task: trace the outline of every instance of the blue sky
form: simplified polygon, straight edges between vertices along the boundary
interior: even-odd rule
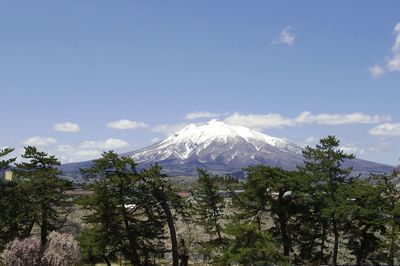
[[[299,144],[314,144],[317,139],[333,133],[342,140],[343,148],[363,158],[385,163],[397,164],[400,153],[400,116],[398,104],[400,94],[400,3],[396,1],[128,1],[0,1],[0,83],[1,111],[0,147],[9,146],[20,150],[24,145],[35,144],[66,162],[95,158],[101,150],[111,148],[121,152],[143,147],[164,137],[183,125],[216,117],[229,123],[250,126],[271,135],[287,138]],[[189,113],[197,113],[197,119],[186,119]],[[111,124],[122,119],[130,121]]]

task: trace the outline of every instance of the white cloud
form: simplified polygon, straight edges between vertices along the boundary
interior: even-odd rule
[[[78,124],[69,122],[64,122],[66,123],[59,123],[54,125],[54,130],[62,132],[79,132],[81,129]]]
[[[57,151],[62,152],[68,152],[73,150],[73,147],[70,145],[60,145],[57,147]]]
[[[279,114],[269,113],[271,114],[254,114],[244,115],[237,113],[235,113],[225,118],[225,123],[236,125],[240,125],[256,129],[272,128],[288,126],[293,126],[295,125],[293,120],[284,117]]]
[[[193,120],[203,118],[216,118],[220,116],[221,115],[217,113],[205,112],[191,112],[193,113],[189,113],[184,117],[188,120]]]
[[[80,146],[80,148],[84,149],[88,149],[107,150],[123,148],[129,146],[129,143],[125,141],[118,139],[113,138],[109,138],[109,139],[102,141],[87,141],[83,142]]]
[[[385,74],[385,70],[382,66],[378,65],[374,65],[374,66],[368,68],[368,70],[370,74],[373,78],[377,79],[381,77]]]
[[[107,124],[108,129],[109,128],[120,129],[128,129],[141,128],[145,128],[149,127],[148,125],[142,122],[131,121],[131,120],[126,119],[122,119],[120,120],[111,122]]]
[[[352,124],[372,124],[390,121],[391,120],[390,116],[372,115],[368,115],[358,112],[347,114],[330,114],[326,113],[318,114],[314,114],[310,112],[303,112],[294,118],[285,117],[279,114],[272,113],[266,114],[249,114],[247,115],[235,113],[225,118],[225,122],[229,124],[240,125],[256,129],[277,128],[281,128],[291,126],[297,126],[305,124],[337,125]]]
[[[377,78],[378,78],[385,74],[387,71],[392,72],[400,72],[400,22],[398,23],[397,23],[394,29],[395,39],[395,41],[391,49],[391,54],[387,60],[385,65],[386,66],[382,67],[378,65],[373,66],[368,69],[372,77]]]
[[[53,138],[49,137],[43,137],[35,136],[30,138],[29,138],[23,142],[24,145],[33,146],[46,146],[57,143],[57,140]]]
[[[289,46],[291,46],[294,44],[296,36],[292,33],[293,28],[290,26],[288,26],[282,30],[278,38],[271,43],[272,45],[279,44],[285,44]]]
[[[152,128],[151,131],[161,133],[167,136],[170,136],[178,131],[187,125],[188,124],[159,124],[161,125],[157,125]]]
[[[374,135],[372,136],[389,137],[396,137],[400,136],[400,123],[383,123],[385,124],[381,124],[369,130],[369,134]]]
[[[392,72],[395,71],[400,71],[400,21],[395,27],[394,32],[396,36],[395,42],[392,48],[392,57],[388,60],[387,64],[388,70]]]
[[[68,145],[59,145],[56,152],[58,157],[62,163],[67,163],[76,162],[95,159],[100,157],[102,152],[102,150],[94,149],[83,149],[75,147]]]
[[[371,124],[378,123],[391,120],[390,116],[368,115],[358,112],[347,114],[329,114],[325,113],[319,114],[313,114],[310,112],[303,112],[294,120],[300,124],[319,124],[332,125],[355,124]]]
[[[365,155],[366,152],[365,151],[363,148],[356,147],[355,145],[351,144],[350,145],[344,146],[340,146],[339,148],[344,152],[349,154],[353,154],[357,156],[364,155]]]

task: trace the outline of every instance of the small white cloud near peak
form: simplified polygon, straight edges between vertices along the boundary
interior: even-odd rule
[[[62,123],[58,123],[53,126],[54,130],[61,132],[79,132],[80,130],[80,126],[78,124],[70,122],[66,122]]]
[[[29,138],[24,141],[23,142],[24,145],[33,146],[46,146],[57,143],[57,140],[53,138],[49,137],[43,137],[36,136]]]
[[[122,119],[120,120],[111,122],[107,124],[107,127],[110,128],[123,130],[128,129],[143,128],[147,128],[150,127],[146,124],[142,122],[131,121],[131,120],[126,119]]]
[[[194,112],[186,114],[185,119],[190,120],[192,120],[204,118],[217,118],[221,115],[219,113],[203,112]]]
[[[269,128],[278,128],[290,126],[294,126],[296,124],[289,118],[283,117],[282,115],[274,113],[262,114],[245,114],[235,113],[225,118],[225,122],[232,125],[239,125],[248,127],[259,130]]]
[[[286,26],[281,32],[278,38],[271,42],[272,45],[281,44],[285,44],[289,46],[295,45],[294,44],[296,37],[293,33],[293,27],[291,26]]]

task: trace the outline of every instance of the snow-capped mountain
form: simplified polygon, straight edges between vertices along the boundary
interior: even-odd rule
[[[273,137],[243,126],[230,125],[218,120],[212,120],[206,123],[198,124],[190,124],[166,139],[143,149],[123,154],[125,156],[131,156],[139,164],[139,168],[145,167],[158,162],[170,176],[195,176],[197,167],[206,169],[217,174],[241,174],[243,168],[253,165],[262,164],[292,170],[303,163],[301,147],[285,139]],[[357,159],[346,164],[352,165],[355,171],[363,173],[374,172],[386,172],[391,171],[393,167]],[[60,169],[67,174],[72,172],[77,173],[77,169],[90,165],[90,162],[63,165]]]
[[[217,120],[212,120],[203,124],[190,124],[166,139],[149,147],[130,153],[125,154],[132,157],[139,163],[143,162],[148,163],[157,162],[176,159],[185,162],[199,161],[201,163],[205,163],[218,160],[227,164],[236,159],[255,159],[258,154],[270,151],[288,154],[299,154],[302,152],[300,147],[287,141],[287,140],[269,136],[246,127],[230,125]]]

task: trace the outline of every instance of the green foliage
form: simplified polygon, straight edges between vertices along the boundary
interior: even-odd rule
[[[8,168],[10,163],[14,162],[17,159],[15,158],[9,158],[11,159],[4,160],[0,160],[0,170]],[[6,148],[4,149],[0,149],[0,158],[8,155],[14,151],[15,150],[10,148]]]
[[[259,230],[262,230],[264,217],[267,215],[272,218],[274,225],[271,229],[274,235],[283,246],[283,255],[288,256],[292,249],[293,242],[295,235],[296,215],[303,211],[303,207],[305,194],[308,190],[308,184],[306,179],[301,177],[299,173],[287,171],[277,168],[272,168],[267,166],[259,165],[245,169],[247,174],[247,181],[244,185],[244,192],[234,200],[234,204],[240,211],[236,216],[236,218],[255,221],[258,226]]]
[[[152,195],[151,188],[142,181],[140,176],[135,169],[136,165],[134,161],[128,157],[122,157],[111,151],[103,153],[102,158],[95,160],[93,165],[87,169],[82,169],[82,173],[86,175],[97,175],[100,179],[89,186],[88,189],[92,190],[94,193],[79,200],[80,204],[85,208],[91,211],[85,218],[85,222],[92,226],[89,240],[94,238],[98,242],[88,241],[86,235],[85,242],[86,249],[96,251],[94,257],[100,255],[109,259],[115,258],[116,255],[121,254],[130,260],[132,265],[140,265],[146,261],[150,255],[155,254],[164,250],[163,244],[164,234],[164,222],[165,216],[162,208],[156,199]],[[91,247],[90,244],[96,244]]]
[[[225,249],[221,256],[217,261],[216,265],[277,265],[277,264],[281,265],[288,264],[288,258],[281,255],[279,246],[272,236],[267,231],[261,232],[256,224],[252,223],[245,224],[235,223],[230,226],[226,229],[226,233],[233,238]]]
[[[222,225],[221,221],[223,218],[223,213],[225,205],[224,200],[219,193],[219,188],[217,184],[218,179],[219,178],[215,176],[208,173],[204,170],[198,168],[198,173],[199,179],[198,179],[194,194],[194,209],[196,213],[196,223],[202,227],[205,232],[209,235],[211,241],[221,244],[223,240],[221,233],[222,229]]]
[[[305,176],[311,180],[310,189],[309,207],[313,210],[306,215],[301,223],[308,225],[304,232],[306,243],[300,243],[301,246],[307,246],[310,252],[302,252],[303,259],[308,259],[315,254],[319,257],[319,263],[326,263],[328,258],[325,255],[325,246],[327,241],[328,233],[333,234],[334,242],[334,247],[332,253],[332,264],[336,266],[339,247],[339,238],[343,216],[340,215],[340,210],[345,202],[341,196],[341,190],[349,181],[352,168],[344,168],[343,163],[356,157],[354,155],[345,153],[340,148],[340,142],[333,136],[329,136],[320,140],[314,149],[308,146],[303,151],[303,155],[305,159],[304,166],[300,167],[300,172]],[[308,226],[320,228],[320,231],[307,230]],[[314,244],[319,241],[318,245]]]
[[[0,246],[0,250],[3,248],[5,244],[16,238],[24,238],[30,235],[34,221],[30,203],[27,199],[27,195],[31,192],[24,187],[18,185],[18,183],[14,181],[5,181],[0,179]]]
[[[33,146],[25,147],[25,152],[22,156],[24,162],[16,164],[18,180],[18,185],[24,193],[25,199],[28,204],[30,213],[28,217],[32,219],[32,223],[35,223],[40,226],[41,234],[41,243],[43,247],[46,243],[48,234],[52,231],[60,228],[65,222],[68,211],[64,207],[66,202],[63,193],[72,187],[71,182],[57,178],[60,171],[55,167],[61,164],[55,156],[49,156],[47,153],[39,151]]]
[[[102,256],[104,253],[101,248],[102,248],[102,245],[100,244],[101,240],[99,237],[101,235],[99,231],[99,228],[85,228],[81,233],[78,238],[81,254],[82,262],[85,263],[89,264],[94,265],[102,260]]]
[[[386,204],[382,196],[383,190],[381,185],[375,185],[368,181],[364,180],[356,180],[344,188],[343,198],[345,198],[348,206],[342,205],[342,209],[338,211],[347,216],[346,222],[343,227],[343,234],[348,240],[346,244],[349,250],[356,258],[356,265],[366,264],[368,258],[372,264],[382,243],[379,235],[384,235],[386,230],[385,223]]]
[[[173,214],[171,208],[174,208],[176,214],[181,214],[184,219],[186,216],[186,211],[187,207],[185,203],[175,190],[165,174],[162,174],[160,165],[153,165],[148,169],[143,169],[140,174],[141,179],[148,190],[161,207],[165,218],[165,222],[168,226],[170,234],[171,244],[172,248],[173,264],[174,266],[178,266],[179,262],[179,256],[177,235],[175,225],[175,221],[177,220],[177,216]]]

